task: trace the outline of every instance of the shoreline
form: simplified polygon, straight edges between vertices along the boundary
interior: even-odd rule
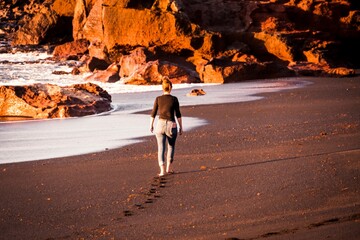
[[[103,151],[122,147],[137,142],[131,139],[137,139],[151,135],[147,128],[148,122],[147,116],[142,116],[134,113],[140,111],[152,109],[153,100],[161,91],[150,91],[152,92],[112,94],[114,111],[89,116],[59,119],[40,119],[29,121],[0,122],[1,137],[0,142],[0,163],[21,162],[78,155]],[[209,93],[200,97],[187,97],[190,88],[182,85],[173,91],[178,98],[182,106],[195,106],[205,104],[252,101],[261,99],[258,94],[264,92],[282,91],[306,86],[309,82],[296,78],[285,79],[254,81],[222,85],[212,85],[202,86]],[[205,120],[185,116],[183,120],[187,122],[187,129],[192,129],[204,124]]]
[[[56,159],[0,165],[0,181],[2,214],[0,225],[0,239],[48,238],[148,239],[224,239],[228,238],[251,239],[273,235],[279,239],[302,239],[320,239],[327,234],[336,239],[356,239],[359,233],[360,205],[359,187],[360,123],[358,112],[360,104],[359,78],[341,79],[323,78],[304,88],[291,89],[275,93],[263,93],[264,98],[258,101],[182,107],[182,115],[206,119],[210,124],[199,127],[178,138],[174,166],[176,174],[167,176],[161,181],[155,178],[158,170],[156,159],[157,151],[154,137],[145,137],[143,142],[104,152]]]

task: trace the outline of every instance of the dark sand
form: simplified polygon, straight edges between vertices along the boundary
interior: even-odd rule
[[[265,99],[253,102],[190,107],[182,108],[183,115],[207,119],[210,124],[185,133],[178,139],[174,167],[177,173],[160,179],[153,178],[158,172],[155,137],[147,138],[145,142],[106,152],[52,160],[0,165],[0,239],[263,239],[360,239],[360,79],[356,78],[314,79],[313,84],[304,88],[268,94]]]

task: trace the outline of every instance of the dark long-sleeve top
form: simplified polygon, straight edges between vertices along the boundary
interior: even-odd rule
[[[159,112],[159,118],[162,119],[168,120],[175,121],[175,115],[177,118],[181,118],[181,115],[179,103],[177,97],[167,94],[164,95],[158,96],[155,100],[152,112],[151,113],[151,117],[156,118],[154,117],[158,114],[156,113]]]

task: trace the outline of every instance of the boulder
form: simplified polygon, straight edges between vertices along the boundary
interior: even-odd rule
[[[194,76],[195,75],[190,73],[186,69],[181,67],[174,64],[170,64],[165,62],[159,62],[159,60],[154,61],[150,61],[144,64],[139,66],[132,74],[127,77],[122,78],[123,83],[127,84],[140,85],[161,84],[163,76],[169,77],[170,81],[175,84],[182,83],[194,83],[199,82],[199,79]]]
[[[162,61],[160,62],[159,63],[158,70],[160,75],[169,77],[170,81],[175,84],[186,83],[199,83],[200,79],[196,71],[190,69],[167,61]]]
[[[28,86],[0,86],[0,116],[11,116],[32,118],[36,119],[73,117],[89,115],[105,112],[111,110],[111,97],[107,92],[96,85],[91,83],[85,84],[76,84],[71,86],[61,87],[56,85],[46,84],[36,84]]]
[[[192,83],[199,82],[198,74],[194,71],[175,63],[167,61],[161,61],[157,59],[144,48],[140,47],[135,49],[128,55],[123,55],[120,60],[120,77],[123,78],[124,82],[128,84],[160,84],[162,76],[168,76],[172,83]]]
[[[158,69],[159,67],[159,61],[150,61],[146,63],[139,66],[135,71],[131,73],[128,77],[122,78],[123,83],[127,84],[140,85],[161,84],[163,76],[160,74]]]
[[[54,57],[62,59],[66,59],[70,57],[81,55],[85,54],[88,50],[89,42],[85,39],[81,39],[75,41],[66,43],[61,45],[59,45],[54,48],[53,55]]]
[[[259,72],[263,72],[266,70],[266,66],[264,64],[254,63],[230,62],[224,61],[226,62],[220,61],[211,61],[205,65],[200,75],[202,82],[207,83],[220,83],[239,82],[245,80],[251,79],[255,79],[259,78]]]
[[[120,77],[127,77],[131,75],[140,68],[146,64],[148,58],[144,47],[140,47],[131,51],[129,55],[123,55],[120,60],[120,63],[119,63],[121,67],[120,72]]]
[[[85,78],[86,81],[93,81],[106,82],[113,83],[119,80],[120,80],[119,72],[119,68],[118,64],[114,63],[113,63],[105,70],[100,70],[96,71],[91,75]]]
[[[219,83],[240,82],[246,80],[258,79],[267,78],[274,78],[294,76],[293,70],[280,66],[276,63],[272,62],[259,62],[255,59],[248,55],[244,55],[245,62],[241,61],[231,61],[231,58],[225,59],[213,59],[209,61],[204,65],[202,65],[202,69],[199,68],[201,81],[205,83]]]
[[[202,89],[193,89],[188,93],[185,95],[190,97],[194,96],[202,96],[206,94],[206,92]]]
[[[12,41],[12,45],[39,45],[45,38],[48,33],[56,24],[58,20],[58,16],[56,12],[45,6],[35,15],[35,16],[14,34]]]

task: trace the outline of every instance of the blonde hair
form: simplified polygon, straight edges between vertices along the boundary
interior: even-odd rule
[[[168,77],[163,77],[162,82],[162,88],[164,92],[170,92],[172,89],[172,84]]]

